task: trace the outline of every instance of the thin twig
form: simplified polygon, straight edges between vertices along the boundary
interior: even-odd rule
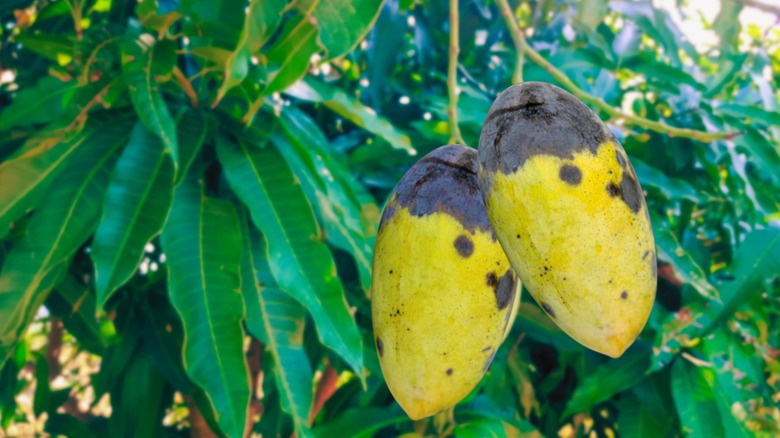
[[[674,137],[689,138],[705,142],[731,139],[740,134],[733,132],[708,132],[691,129],[674,127],[661,122],[651,120],[625,112],[618,108],[611,106],[601,99],[589,94],[580,88],[564,73],[554,66],[528,44],[513,15],[507,0],[495,0],[499,7],[506,21],[517,51],[522,51],[535,63],[541,67],[579,99],[606,113],[611,117],[627,123],[639,126]]]
[[[754,0],[732,0],[734,1],[748,7],[752,7],[760,10],[764,12],[770,13],[780,17],[780,6],[773,5]]]
[[[459,48],[459,21],[458,0],[450,0],[449,4],[450,10],[450,38],[448,68],[447,84],[449,99],[448,110],[447,110],[450,128],[450,136],[449,143],[454,144],[465,144],[459,129],[457,115],[458,94],[457,85],[457,71]]]
[[[516,50],[516,60],[515,69],[512,78],[512,83],[517,84],[522,82],[523,74],[523,68],[525,57],[525,51],[523,48],[523,43],[524,39],[514,16],[507,2],[498,2],[502,14],[508,28]],[[512,28],[517,28],[518,32],[514,32]]]
[[[196,93],[192,86],[191,81],[187,79],[183,73],[178,66],[174,66],[173,71],[173,75],[176,80],[190,100],[192,107],[197,108],[198,106],[198,98]]]

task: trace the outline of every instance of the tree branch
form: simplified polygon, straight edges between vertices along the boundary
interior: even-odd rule
[[[525,51],[523,47],[524,39],[510,7],[509,6],[507,0],[496,2],[499,6],[502,15],[508,28],[516,50],[516,63],[514,72],[512,78],[512,83],[515,84],[521,83],[523,75],[522,73],[525,57]],[[515,28],[517,32],[514,31]]]
[[[449,143],[454,144],[465,144],[460,132],[458,124],[457,113],[458,93],[457,86],[457,71],[459,48],[459,19],[458,0],[449,0],[450,16],[450,37],[447,84],[449,98],[448,111],[447,109],[450,129],[450,136]]]
[[[735,2],[743,5],[748,7],[752,7],[768,13],[773,14],[780,18],[780,6],[773,5],[765,3],[755,0],[732,0]]]
[[[740,134],[736,132],[708,132],[670,126],[662,122],[655,121],[624,112],[620,109],[611,106],[601,99],[589,94],[580,88],[564,73],[554,66],[528,44],[512,12],[507,0],[496,0],[510,32],[517,51],[523,52],[535,63],[544,69],[570,92],[581,100],[606,113],[611,117],[621,120],[626,123],[635,125],[674,137],[690,138],[704,142],[709,142],[717,140],[728,140]]]

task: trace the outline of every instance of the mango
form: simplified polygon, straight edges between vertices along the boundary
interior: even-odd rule
[[[624,150],[609,128],[584,104],[573,95],[553,85],[540,82],[527,82],[507,88],[493,103],[482,129],[479,144],[479,182],[491,224],[515,271],[531,295],[560,328],[584,346],[611,357],[620,357],[640,334],[653,307],[657,282],[655,245],[649,215],[640,184]]]
[[[488,368],[509,326],[509,320],[521,287],[489,222],[477,179],[477,154],[474,149],[459,145],[447,145],[432,151],[412,166],[400,180],[385,206],[379,226],[372,269],[371,303],[376,347],[383,375],[392,394],[411,419],[417,420],[450,408],[465,397],[478,383]]]

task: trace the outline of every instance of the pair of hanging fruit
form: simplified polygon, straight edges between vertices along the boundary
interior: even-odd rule
[[[656,285],[656,262],[654,240],[642,189],[624,150],[607,126],[586,105],[564,90],[546,83],[529,82],[507,88],[493,103],[482,128],[478,152],[463,145],[450,145],[438,148],[418,161],[400,180],[384,209],[375,248],[372,289],[372,309],[376,347],[385,379],[394,397],[412,419],[424,418],[451,407],[466,396],[481,379],[509,328],[519,305],[521,283],[559,327],[585,347],[618,358],[639,335],[653,307]]]

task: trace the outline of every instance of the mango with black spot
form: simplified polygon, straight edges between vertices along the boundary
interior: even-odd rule
[[[375,246],[371,297],[375,341],[383,374],[391,392],[405,412],[414,420],[433,415],[456,404],[476,386],[487,369],[508,328],[511,311],[519,297],[520,285],[490,225],[478,183],[476,150],[461,145],[447,145],[434,150],[409,169],[399,182],[384,209]]]
[[[494,102],[483,126],[479,146],[479,180],[490,220],[511,264],[533,297],[555,322],[574,339],[589,348],[612,357],[619,357],[639,335],[651,312],[656,292],[656,269],[655,246],[646,203],[635,173],[622,147],[606,125],[587,106],[566,91],[547,83],[528,82],[507,88]]]

